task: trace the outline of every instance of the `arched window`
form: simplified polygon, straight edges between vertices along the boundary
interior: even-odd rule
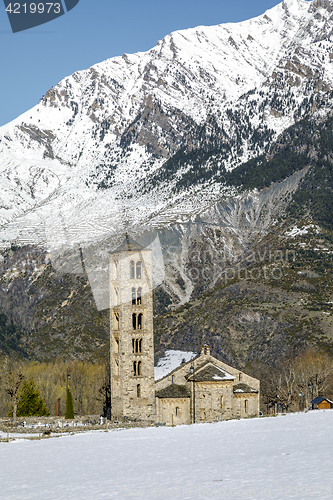
[[[140,286],[137,290],[136,288],[132,287],[132,305],[142,305],[142,289]]]
[[[134,376],[141,376],[142,374],[142,362],[140,361],[134,361],[133,364],[133,372]]]
[[[132,339],[132,352],[136,354],[141,353],[142,353],[142,339]]]
[[[136,264],[136,277],[137,279],[141,279],[142,275],[142,262],[140,261],[139,260]]]
[[[138,329],[142,329],[143,325],[143,315],[144,314],[140,313],[138,315],[138,324],[137,322]]]
[[[142,289],[140,286],[137,290],[137,305],[142,305]]]
[[[180,415],[180,411],[179,407],[176,407],[175,412],[176,416],[179,416]]]
[[[135,263],[132,259],[132,261],[130,261],[130,279],[135,279]]]
[[[140,384],[137,384],[137,396],[138,398],[141,397],[141,388]]]
[[[132,315],[132,326],[135,331],[137,328],[137,315],[138,314],[134,313]]]

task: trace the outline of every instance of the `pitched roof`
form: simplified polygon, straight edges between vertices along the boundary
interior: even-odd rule
[[[188,398],[190,397],[190,393],[186,386],[179,385],[175,384],[172,384],[161,390],[156,392],[155,396],[159,398]]]
[[[232,375],[213,364],[209,362],[203,365],[203,368],[197,368],[194,374],[188,375],[187,380],[191,381],[195,380],[197,382],[211,381],[216,382],[221,381],[234,380],[235,376]]]
[[[318,405],[320,403],[324,401],[326,401],[330,403],[331,404],[333,404],[333,402],[326,398],[319,396],[318,396],[309,403],[311,404]]]
[[[137,242],[127,234],[124,240],[121,245],[114,250],[109,253],[129,252],[136,252],[144,250],[146,250],[146,248]]]
[[[244,383],[240,383],[234,386],[233,387],[233,392],[236,393],[258,393],[258,391],[254,389],[251,388],[251,387]]]

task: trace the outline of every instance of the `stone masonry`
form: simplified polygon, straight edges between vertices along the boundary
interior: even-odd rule
[[[126,418],[132,420],[155,421],[154,355],[153,332],[152,272],[151,250],[146,249],[127,236],[123,244],[110,254],[110,327],[111,337],[110,342],[111,390],[111,416],[113,420]]]

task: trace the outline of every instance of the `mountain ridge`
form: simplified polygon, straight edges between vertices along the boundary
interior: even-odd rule
[[[131,195],[131,203],[139,197],[147,212],[169,202],[171,194],[166,184],[164,197],[157,200],[149,186],[145,198],[134,188],[152,175],[157,175],[164,162],[184,147],[195,150],[204,143],[210,145],[212,135],[227,147],[220,165],[229,169],[265,151],[271,141],[300,115],[317,106],[324,113],[327,92],[331,91],[333,79],[329,51],[312,40],[323,38],[330,20],[330,2],[287,0],[253,20],[240,23],[188,29],[168,35],[148,52],[113,58],[66,78],[48,92],[36,107],[2,128],[1,142],[3,201],[0,211],[4,238],[21,240],[22,217],[25,224],[34,227],[39,239],[50,240],[41,224],[52,225],[52,213],[62,211],[68,220],[67,205],[71,215],[91,217],[91,205],[97,205],[103,196],[98,191],[98,186],[108,190],[102,210],[106,212],[107,198],[111,198],[126,206],[126,196]],[[285,89],[279,89],[284,81],[290,82]],[[326,58],[318,67],[318,56]],[[80,240],[89,238],[84,230]],[[95,235],[97,239],[104,236],[104,231]],[[305,102],[307,93],[312,102]],[[102,218],[98,210],[95,219]],[[31,219],[24,214],[33,212]],[[115,215],[111,209],[109,220]],[[260,41],[254,40],[256,32]]]
[[[163,267],[155,297],[160,354],[172,338],[179,347],[193,350],[189,343],[212,339],[216,355],[223,348],[228,356],[245,364],[244,352],[235,353],[234,339],[225,345],[208,332],[218,329],[215,321],[201,323],[204,335],[181,324],[178,312],[171,321],[167,310],[188,307],[205,317],[194,303],[211,290],[217,302],[220,290],[234,302],[242,301],[243,280],[236,278],[232,288],[223,285],[224,277],[239,265],[248,268],[247,256],[262,250],[263,241],[269,242],[271,252],[291,250],[300,253],[296,263],[288,263],[287,276],[277,293],[268,290],[279,286],[271,279],[263,293],[276,298],[280,312],[266,317],[252,349],[261,350],[259,335],[282,328],[281,338],[287,339],[290,332],[298,331],[283,303],[294,280],[293,305],[310,297],[309,307],[323,307],[317,330],[333,338],[326,304],[332,289],[325,284],[329,277],[332,230],[330,211],[332,200],[331,101],[333,94],[333,2],[329,0],[286,0],[259,17],[240,23],[197,28],[169,34],[150,51],[113,58],[66,78],[44,96],[36,107],[0,129],[1,184],[0,225],[0,274],[4,347],[44,359],[50,356],[93,357],[106,350],[108,294],[107,253],[118,245],[127,231],[143,244],[159,241]],[[244,332],[234,317],[228,316],[238,339]],[[318,338],[302,319],[309,343]],[[318,278],[296,274],[310,271],[314,264]],[[254,302],[258,301],[259,290],[251,280]],[[170,322],[179,333],[179,343],[170,332]],[[319,289],[313,306],[311,287]],[[295,240],[293,230],[306,232]],[[249,317],[257,312],[249,302]],[[265,358],[269,360],[276,351],[272,348]],[[214,308],[210,308],[213,319],[219,317]],[[8,333],[14,332],[13,342],[7,341]],[[270,341],[278,349],[282,340]],[[314,193],[320,193],[324,201],[317,200]],[[267,263],[259,261],[261,273]]]

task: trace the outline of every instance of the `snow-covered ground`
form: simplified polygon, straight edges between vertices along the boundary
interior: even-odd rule
[[[234,421],[169,428],[138,428],[105,432],[85,433],[39,441],[18,441],[0,444],[1,481],[0,486],[0,498],[5,500],[52,499],[118,499],[137,498],[192,499],[196,500],[216,498],[239,499],[333,498],[333,411],[328,410],[268,418]]]

